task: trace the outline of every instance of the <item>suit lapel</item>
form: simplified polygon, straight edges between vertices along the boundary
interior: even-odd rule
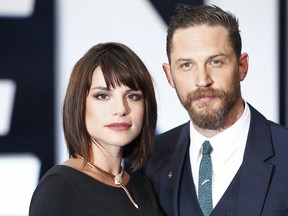
[[[270,127],[268,121],[252,107],[250,105],[251,113],[251,122],[242,166],[238,200],[237,211],[243,213],[240,215],[260,215],[264,204],[266,195],[268,190],[272,172],[274,166],[266,162],[268,159],[274,155],[273,147],[271,141],[271,136]]]
[[[169,149],[169,162],[166,167],[166,173],[168,173],[168,187],[172,189],[173,199],[173,210],[174,208],[173,216],[180,216],[180,196],[185,196],[183,191],[187,194],[187,199],[181,200],[181,204],[182,210],[181,215],[202,215],[198,202],[192,176],[189,157],[190,133],[189,127],[191,126],[189,121],[183,128],[179,136],[176,146],[175,145]],[[180,194],[181,188],[182,190],[182,194]]]
[[[171,157],[170,158],[170,163],[168,163],[167,167],[167,171],[169,180],[168,183],[168,187],[172,188],[173,194],[173,203],[174,215],[177,216],[179,215],[179,195],[180,181],[183,168],[184,164],[185,157],[188,149],[189,149],[190,140],[189,131],[189,121],[183,128],[179,136],[179,139],[174,147],[169,149]]]
[[[267,163],[267,160],[272,157],[274,153],[271,141],[271,135],[269,123],[265,118],[252,107],[250,105],[251,115],[251,122],[244,155],[243,162],[237,173],[221,199],[213,211],[211,215],[240,215],[260,215],[264,204],[267,192],[269,188],[270,181],[273,170],[273,165]]]
[[[158,194],[160,203],[167,213],[169,215],[178,216],[179,202],[179,188],[183,165],[185,158],[186,152],[189,146],[190,141],[189,130],[189,122],[188,122],[168,132],[158,136],[154,138],[155,147],[154,152],[156,152],[153,157],[147,165],[144,170],[149,178],[153,181],[155,189]]]

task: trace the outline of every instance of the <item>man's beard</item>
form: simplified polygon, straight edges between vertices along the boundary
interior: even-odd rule
[[[232,109],[241,95],[240,88],[240,83],[235,82],[232,88],[227,92],[206,87],[207,88],[200,88],[193,92],[188,93],[187,98],[183,101],[181,101],[183,105],[188,112],[191,119],[196,126],[203,129],[207,129],[216,130],[224,128],[226,124],[227,118],[226,118],[229,113]],[[206,102],[199,102],[198,98],[202,98],[205,97],[211,97],[213,100]],[[217,108],[212,108],[213,104],[215,104],[216,100],[220,102]],[[177,93],[179,98],[179,94]]]

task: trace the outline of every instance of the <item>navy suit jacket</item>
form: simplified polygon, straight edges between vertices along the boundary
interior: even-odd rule
[[[250,105],[249,105],[251,112],[251,121],[244,155],[243,162],[235,176],[222,197],[213,210],[210,216],[245,216],[288,216],[288,129],[283,127],[268,120]],[[190,166],[189,157],[189,122],[184,124],[155,137],[155,145],[153,155],[144,170],[145,174],[150,178],[153,183],[161,205],[168,216],[201,216],[202,214],[197,199]],[[241,136],[241,131],[238,135]]]

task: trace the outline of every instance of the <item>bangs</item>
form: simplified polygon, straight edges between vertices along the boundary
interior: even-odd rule
[[[113,88],[117,86],[124,85],[134,90],[142,90],[138,83],[142,83],[140,67],[137,65],[136,61],[131,60],[131,56],[126,57],[127,53],[120,49],[119,50],[114,47],[107,50],[99,57],[99,65],[101,69],[108,89]],[[129,62],[128,57],[130,60]]]

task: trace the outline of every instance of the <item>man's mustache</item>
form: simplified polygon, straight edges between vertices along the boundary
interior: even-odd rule
[[[219,90],[211,88],[207,89],[208,88],[202,89],[204,88],[200,88],[198,89],[193,92],[192,92],[187,96],[193,101],[198,100],[205,97],[217,98],[221,98],[225,97],[225,92],[224,92],[221,90]]]

